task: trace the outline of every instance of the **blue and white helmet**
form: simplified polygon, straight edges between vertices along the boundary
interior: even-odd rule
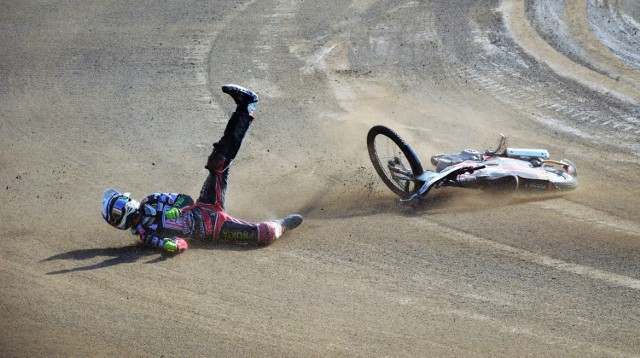
[[[138,209],[140,205],[138,201],[131,199],[128,192],[123,194],[112,188],[108,188],[102,194],[102,216],[108,224],[122,230],[128,229],[132,226],[133,222],[138,216]]]

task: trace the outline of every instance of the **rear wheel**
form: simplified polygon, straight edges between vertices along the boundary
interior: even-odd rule
[[[578,185],[576,175],[577,177],[577,171],[575,165],[571,162],[565,159],[558,162],[550,161],[545,161],[545,163],[560,165],[564,169],[554,169],[549,166],[545,166],[545,171],[546,169],[548,175],[548,179],[554,184],[556,188],[563,191],[576,189]]]
[[[557,189],[565,191],[569,190],[573,190],[577,188],[578,184],[576,178],[564,172],[560,173],[549,173],[548,177],[550,181],[554,184]]]
[[[367,145],[370,158],[377,173],[390,190],[404,199],[419,190],[423,182],[414,180],[415,177],[423,173],[422,164],[413,150],[396,132],[384,126],[374,126],[369,131],[367,137]]]

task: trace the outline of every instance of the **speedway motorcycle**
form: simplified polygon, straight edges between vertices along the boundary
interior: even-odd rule
[[[481,152],[469,149],[455,154],[436,154],[431,157],[431,163],[435,166],[435,170],[424,170],[420,160],[412,148],[394,131],[387,127],[378,125],[371,128],[367,136],[367,145],[370,158],[376,171],[387,187],[404,201],[424,198],[430,190],[445,187],[453,187],[477,189],[488,191],[564,191],[577,189],[577,169],[571,161],[564,159],[558,161],[549,159],[549,151],[542,149],[511,148],[506,146],[506,138],[502,133],[497,148]]]

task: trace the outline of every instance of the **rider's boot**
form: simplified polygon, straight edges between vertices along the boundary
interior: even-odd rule
[[[264,222],[259,224],[258,236],[257,243],[261,245],[266,245],[271,243],[283,235],[284,232],[291,230],[299,226],[303,220],[302,216],[297,214],[293,214],[285,217],[285,218]]]
[[[300,225],[303,221],[303,217],[298,214],[292,214],[280,219],[271,221],[274,225],[276,229],[276,238],[281,236],[285,232],[294,229]]]
[[[291,214],[280,220],[285,232],[286,231],[291,230],[296,228],[303,222],[303,218],[301,215],[297,214]]]
[[[257,94],[250,90],[240,86],[232,84],[227,84],[229,85],[222,86],[222,91],[232,97],[237,105],[236,112],[239,113],[251,114],[255,109],[259,99]]]

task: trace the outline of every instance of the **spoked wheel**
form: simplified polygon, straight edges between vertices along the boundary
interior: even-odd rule
[[[394,193],[403,198],[407,198],[412,194],[419,190],[423,182],[414,180],[415,177],[423,173],[422,164],[413,150],[396,132],[384,126],[374,126],[369,131],[367,137],[367,145],[370,158],[376,171],[383,181]]]

